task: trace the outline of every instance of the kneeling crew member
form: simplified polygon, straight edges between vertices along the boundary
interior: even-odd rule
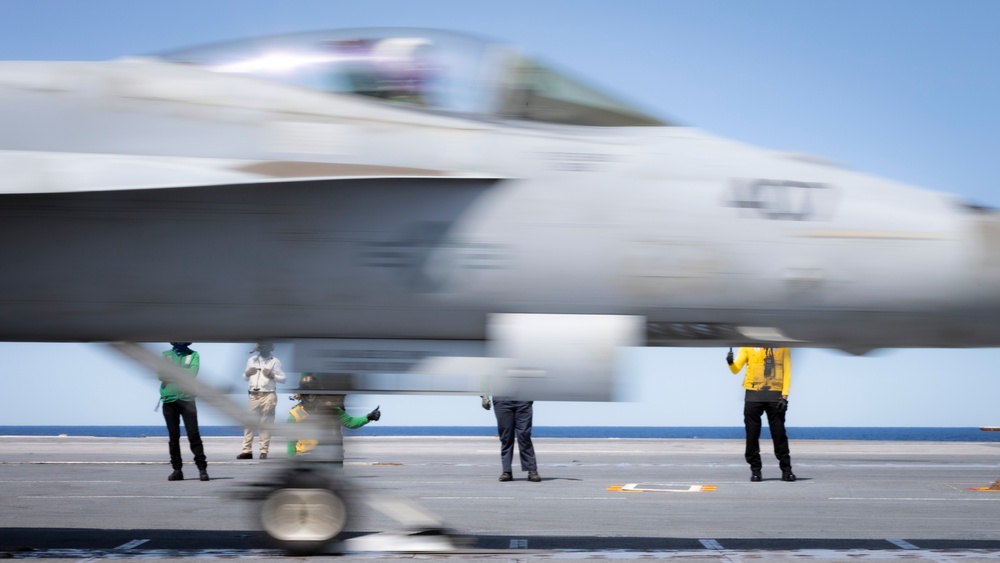
[[[343,408],[343,395],[323,395],[301,392],[293,397],[301,402],[292,408],[287,421],[292,424],[302,422],[312,415],[329,414],[338,418],[340,426],[352,429],[360,428],[372,421],[379,421],[381,414],[378,406],[364,417],[352,417]],[[290,458],[307,454],[319,444],[316,440],[307,439],[305,440],[292,440],[288,442],[287,453]],[[314,376],[306,374],[300,380],[299,387],[301,391],[320,389],[320,385]],[[338,429],[337,442],[341,442]]]

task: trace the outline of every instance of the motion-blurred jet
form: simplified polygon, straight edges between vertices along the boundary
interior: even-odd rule
[[[603,397],[617,347],[640,345],[767,345],[831,347],[857,352],[883,347],[975,347],[1000,345],[1000,222],[996,213],[941,194],[855,172],[812,157],[757,148],[663,121],[527,57],[513,47],[458,34],[415,29],[357,29],[269,37],[107,62],[2,62],[0,75],[0,339],[27,341],[298,341],[297,371],[382,375],[352,385],[357,391],[475,391],[443,375],[489,375],[493,392],[571,399]]]
[[[260,338],[398,338],[483,340],[492,314],[535,314],[519,331],[552,314],[587,314],[572,325],[601,324],[605,315],[639,316],[645,344],[720,345],[739,342],[776,342],[845,348],[997,346],[1000,342],[1000,223],[995,212],[959,202],[953,197],[853,172],[810,157],[759,149],[661,121],[529,59],[510,47],[457,34],[411,29],[361,29],[271,37],[109,62],[0,62],[0,260],[8,266],[0,280],[0,339],[30,341],[141,340],[251,341]]]

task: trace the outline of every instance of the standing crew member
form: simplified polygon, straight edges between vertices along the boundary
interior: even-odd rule
[[[743,367],[747,367],[743,385],[746,390],[745,395],[744,418],[746,433],[745,459],[751,468],[751,481],[756,482],[762,481],[759,439],[762,427],[761,414],[766,413],[774,447],[774,452],[782,472],[782,481],[795,481],[796,477],[792,471],[788,441],[785,424],[791,375],[791,356],[789,348],[740,347],[735,357],[731,348],[725,358],[732,373],[737,375]]]
[[[533,401],[510,400],[494,397],[493,404],[501,447],[502,473],[498,480],[504,482],[513,480],[512,472],[513,450],[516,436],[522,471],[528,471],[528,480],[532,482],[540,482],[531,435],[533,412]],[[482,396],[482,407],[490,411],[490,401],[488,396]]]
[[[262,425],[273,424],[277,404],[276,383],[284,383],[286,378],[279,359],[272,355],[274,345],[268,342],[259,342],[253,349],[252,356],[248,359],[243,377],[248,383],[249,407],[252,414],[256,415]],[[237,455],[237,459],[253,459],[252,448],[255,428],[247,425],[244,430],[244,439],[241,453]],[[265,425],[259,429],[259,458],[265,460],[268,456],[270,432]]]
[[[180,449],[180,421],[183,420],[191,451],[194,455],[194,461],[199,471],[200,481],[208,481],[207,462],[199,429],[195,397],[183,392],[174,385],[165,381],[163,375],[160,375],[161,382],[160,389],[163,416],[166,423],[168,434],[168,446],[171,464],[173,471],[168,477],[169,481],[183,480],[182,466],[183,462]],[[171,342],[172,350],[162,351],[163,358],[190,373],[192,377],[196,377],[199,371],[200,357],[198,352],[191,350],[189,342]]]

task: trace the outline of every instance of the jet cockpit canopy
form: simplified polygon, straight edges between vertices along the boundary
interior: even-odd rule
[[[235,41],[159,54],[164,60],[201,66],[218,72],[239,73],[327,92],[354,94],[440,111],[481,117],[588,126],[660,126],[666,124],[608,95],[524,56],[512,46],[458,33],[437,30],[398,28],[368,28],[301,33]]]

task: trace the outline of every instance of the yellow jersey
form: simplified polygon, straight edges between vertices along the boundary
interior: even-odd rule
[[[734,362],[729,367],[733,374],[737,374],[746,365],[746,372],[743,383],[743,387],[748,390],[757,391],[765,390],[780,391],[782,396],[787,396],[789,392],[791,376],[791,354],[789,348],[774,348],[740,347],[734,358]],[[769,375],[765,373],[765,363],[769,356],[773,356],[773,366]]]

